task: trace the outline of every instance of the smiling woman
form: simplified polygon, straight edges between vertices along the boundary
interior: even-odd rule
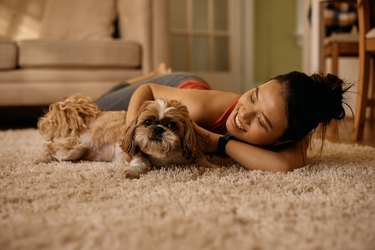
[[[288,124],[285,101],[282,92],[282,85],[274,79],[265,84],[248,91],[239,98],[237,105],[236,112],[232,112],[226,122],[226,127],[228,132],[238,139],[255,145],[270,145],[275,143],[280,136],[287,128]]]
[[[333,119],[339,120],[345,118],[344,101],[343,94],[351,87],[333,74],[324,75],[316,74],[309,76],[301,72],[294,71],[284,75],[280,75],[263,84],[240,95],[235,93],[212,90],[205,81],[192,75],[180,73],[168,74],[152,79],[145,80],[133,85],[121,84],[98,100],[98,106],[105,110],[127,110],[127,126],[133,120],[144,101],[157,99],[178,100],[187,106],[190,116],[197,125],[195,130],[205,137],[206,148],[207,152],[214,152],[221,151],[248,169],[256,169],[272,171],[289,171],[302,166],[306,163],[307,148],[309,139],[308,135],[320,124],[324,127]]]

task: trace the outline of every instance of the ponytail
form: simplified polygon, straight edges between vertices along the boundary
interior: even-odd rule
[[[320,123],[325,127],[329,124],[331,120],[342,120],[345,116],[344,101],[344,93],[352,86],[346,84],[343,80],[332,74],[322,75],[324,74],[313,74],[309,76],[301,72],[294,71],[287,74],[277,76],[273,78],[281,83],[283,87],[283,92],[286,102],[286,111],[288,115],[288,127],[284,134],[279,140],[291,141],[295,141],[304,137],[316,128]]]

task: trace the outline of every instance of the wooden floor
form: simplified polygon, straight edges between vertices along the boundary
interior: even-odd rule
[[[36,128],[36,124],[39,117],[43,115],[48,109],[47,107],[26,107],[22,108],[0,108],[0,115],[3,119],[0,119],[0,130],[12,129],[23,128]],[[339,136],[334,141],[338,142],[347,143],[353,143],[351,140],[351,133],[353,126],[353,118],[345,118],[344,120],[339,122]],[[356,143],[363,145],[367,145],[375,147],[375,122],[367,122],[365,127],[364,136],[363,140]],[[318,138],[322,138],[319,130],[314,134]]]
[[[351,139],[351,134],[353,126],[353,119],[351,118],[345,118],[344,120],[339,122],[338,126],[339,132],[339,134],[337,138],[328,138],[331,136],[327,136],[327,140],[338,142],[347,143],[354,143]],[[375,122],[371,122],[367,121],[365,125],[364,135],[363,140],[356,142],[357,144],[364,145],[375,147]],[[318,138],[321,138],[321,132],[317,131],[315,136]]]

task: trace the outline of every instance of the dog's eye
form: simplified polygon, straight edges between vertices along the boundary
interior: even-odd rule
[[[144,122],[144,126],[147,127],[153,124],[153,120],[151,119],[146,119]]]
[[[167,123],[167,127],[171,130],[175,130],[177,128],[177,124],[175,122],[171,121]]]

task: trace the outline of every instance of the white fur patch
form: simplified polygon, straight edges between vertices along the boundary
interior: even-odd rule
[[[150,169],[151,165],[148,159],[143,157],[139,157],[135,156],[130,162],[129,166],[124,170],[124,173],[125,177],[130,178],[138,178],[141,174],[145,173]]]
[[[159,110],[159,119],[162,119],[165,115],[166,114],[170,111],[176,108],[172,107],[167,107],[167,105],[166,101],[162,100],[156,100],[156,101],[158,104],[160,109]]]
[[[91,133],[87,132],[86,132],[80,135],[80,146],[88,148],[89,147],[90,147],[92,142]]]
[[[115,147],[115,151],[114,162],[116,166],[121,167],[129,165],[129,162],[125,159],[123,155],[124,153],[122,149],[119,144],[116,144]]]
[[[141,157],[135,157],[131,160],[130,165],[133,168],[137,168],[143,171],[145,171],[149,169],[150,167],[150,163],[147,158]]]

